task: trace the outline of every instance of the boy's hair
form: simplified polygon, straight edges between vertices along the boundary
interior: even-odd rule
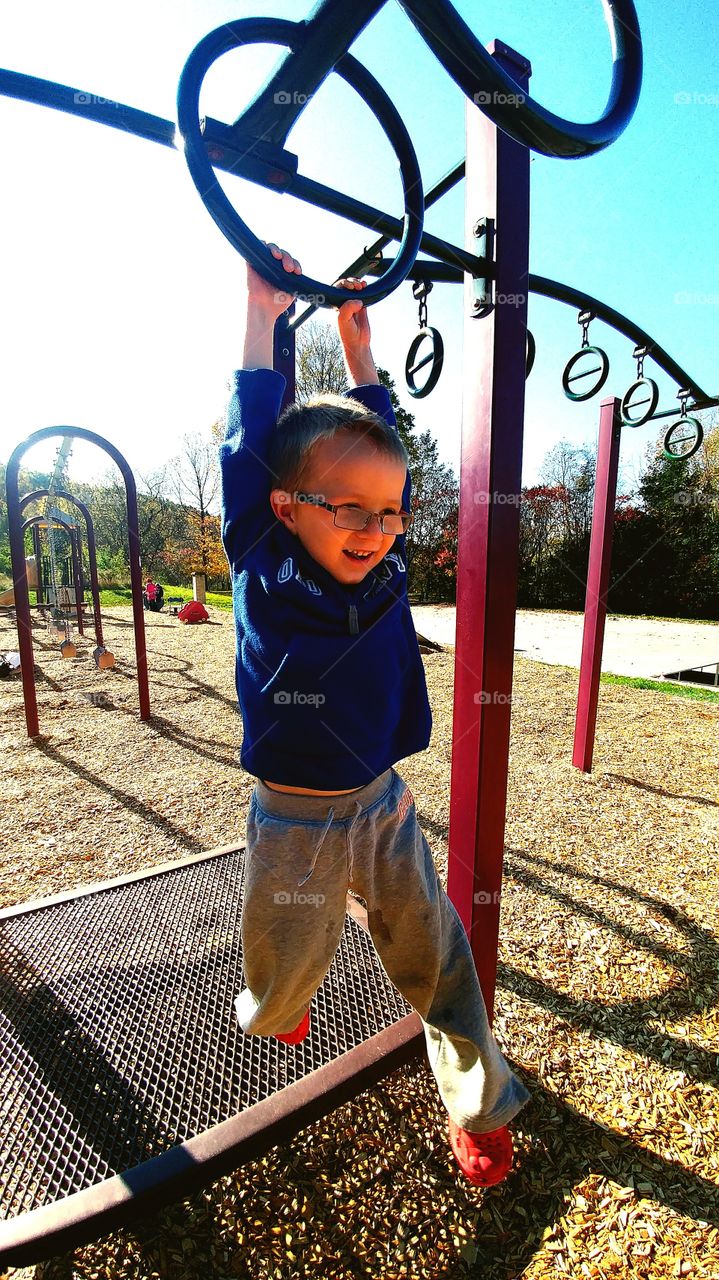
[[[340,433],[351,433],[369,440],[379,453],[408,465],[408,454],[397,431],[382,418],[366,408],[362,403],[347,396],[331,393],[324,393],[313,396],[304,403],[291,405],[280,415],[272,444],[269,460],[273,476],[272,487],[281,488],[291,493],[301,488],[303,478],[309,470],[313,456],[321,442],[330,440]]]

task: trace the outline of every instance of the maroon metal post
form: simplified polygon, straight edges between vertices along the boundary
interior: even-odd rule
[[[591,772],[594,745],[611,561],[621,434],[621,401],[610,396],[601,402],[597,462],[585,605],[583,636],[572,764],[585,772]]]
[[[465,315],[463,412],[458,547],[456,638],[449,842],[448,893],[467,929],[490,1020],[493,1014],[503,860],[518,560],[525,384],[529,233],[529,150],[498,130],[474,103],[466,102],[466,246],[474,252],[494,253],[494,307],[484,319],[476,282],[465,276]],[[532,68],[522,56],[496,40],[490,48],[493,57],[526,89]]]
[[[125,484],[127,507],[129,551],[140,716],[142,720],[150,720],[150,706],[143,610],[139,529],[136,487],[133,474],[123,455],[103,437],[82,428],[53,426],[34,432],[12,452],[6,470],[6,488],[8,511],[8,529],[15,596],[17,626],[28,737],[36,737],[39,733],[29,598],[19,497],[19,467],[23,456],[34,445],[57,434],[82,439],[103,449],[113,460],[120,470]]]
[[[76,528],[70,527],[70,540],[71,558],[75,591],[75,602],[78,632],[80,636],[84,636],[83,613],[81,559],[79,549],[79,532]]]
[[[296,348],[295,331],[288,328],[288,324],[295,312],[295,302],[289,308],[278,317],[273,333],[273,369],[281,373],[286,379],[286,387],[281,404],[281,412],[295,401],[296,383]]]
[[[43,602],[44,596],[44,589],[40,532],[37,526],[33,526],[31,531],[33,550],[33,554],[35,558],[37,579],[36,596],[36,602],[39,604]]]

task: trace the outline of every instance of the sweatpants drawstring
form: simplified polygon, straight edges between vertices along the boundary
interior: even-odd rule
[[[349,852],[348,867],[348,881],[352,882],[354,852],[352,841],[352,834],[354,826],[361,815],[363,806],[361,801],[355,801],[357,812],[348,827],[347,832],[347,839]]]
[[[298,888],[306,883],[313,873],[325,838],[334,818],[334,808],[330,807],[328,818],[323,831],[316,846],[312,862],[310,869],[303,879],[297,882]]]
[[[309,879],[313,873],[323,844],[328,831],[334,819],[334,808],[330,807],[328,818],[314,851],[312,863],[308,872],[296,885],[302,887]],[[361,801],[355,801],[356,812],[347,829],[347,840],[349,853],[348,864],[348,880],[352,880],[354,853],[352,842],[352,832],[355,824],[362,813],[363,807]]]

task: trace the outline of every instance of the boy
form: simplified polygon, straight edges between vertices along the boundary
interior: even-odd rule
[[[432,723],[423,667],[407,600],[404,533],[409,522],[410,478],[386,389],[380,386],[370,348],[370,327],[361,299],[346,301],[338,312],[338,325],[352,390],[348,397],[324,396],[290,408],[277,420],[285,380],[271,368],[273,324],[292,299],[292,276],[302,270],[290,253],[268,246],[288,274],[288,294],[279,293],[250,267],[244,357],[228,407],[225,441],[220,450],[223,485],[223,540],[232,572],[237,641],[236,680],[244,727],[241,763],[257,780],[248,812],[242,938],[246,986],[234,1002],[242,1030],[296,1045],[309,1033],[309,1004],[330,965],[343,931],[348,886],[366,901],[371,937],[389,978],[422,1018],[431,1068],[448,1113],[450,1143],[464,1174],[478,1186],[501,1182],[511,1167],[513,1149],[506,1124],[528,1100],[528,1092],[509,1070],[492,1036],[466,932],[440,884],[428,845],[417,823],[413,797],[392,763],[428,746]],[[361,291],[364,282],[345,279],[341,284]],[[311,892],[296,893],[312,877]]]

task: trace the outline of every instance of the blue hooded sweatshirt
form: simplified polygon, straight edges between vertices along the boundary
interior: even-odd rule
[[[237,370],[227,411],[225,440],[220,449],[223,500],[222,536],[231,571],[236,632],[236,685],[244,729],[240,763],[248,773],[279,784],[328,791],[364,786],[399,760],[428,747],[432,722],[423,666],[408,602],[405,537],[398,535],[384,559],[357,584],[342,584],[317,562],[271,510],[268,494],[278,484],[269,467],[269,454],[285,386],[285,377],[269,369]],[[353,388],[349,394],[396,428],[387,389],[378,384]],[[411,476],[408,471],[403,496],[404,510],[409,510]]]

